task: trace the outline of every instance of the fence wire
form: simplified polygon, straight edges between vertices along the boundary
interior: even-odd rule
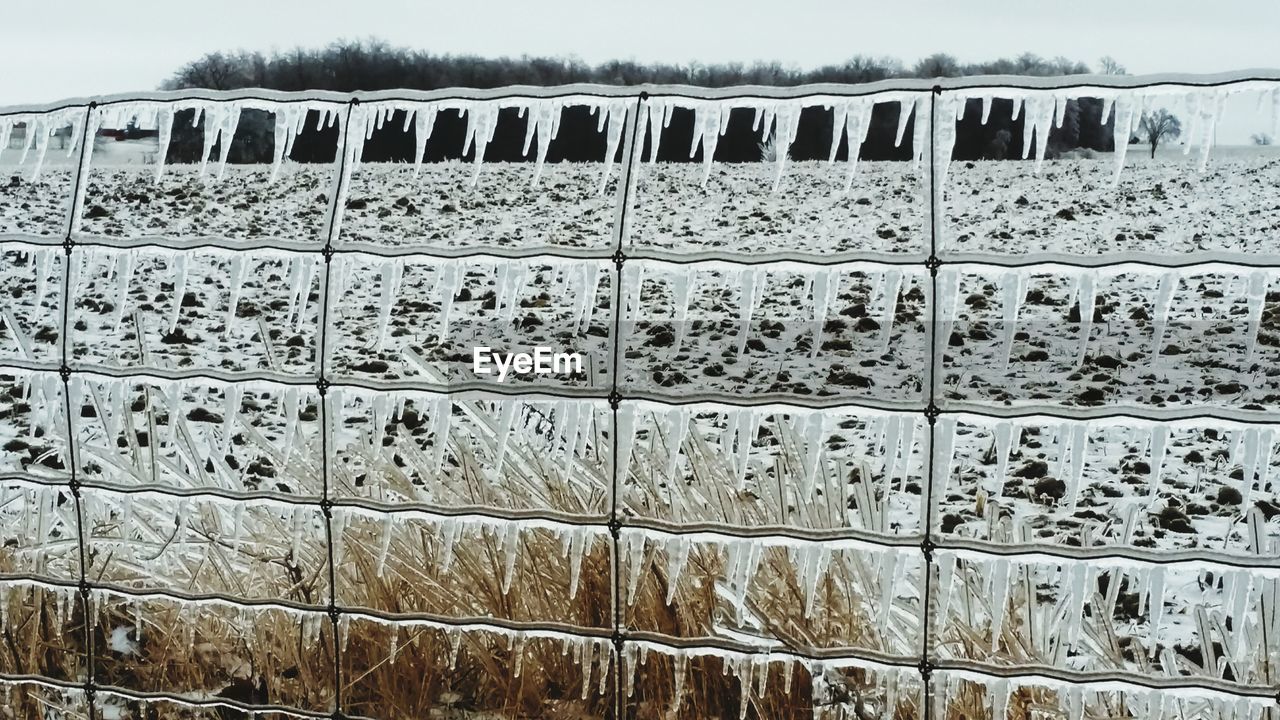
[[[939,247],[938,229],[943,220],[936,166],[938,99],[943,91],[980,89],[1050,91],[1084,88],[1107,91],[1164,86],[1199,88],[1280,81],[1276,73],[1240,73],[1227,77],[1092,78],[1087,82],[1047,79],[954,79],[931,83],[909,81],[791,89],[712,90],[692,88],[508,88],[490,91],[443,91],[434,93],[286,94],[257,91],[141,95],[0,111],[0,116],[84,108],[72,196],[62,238],[22,233],[0,235],[0,247],[61,246],[63,262],[57,364],[35,360],[0,360],[0,370],[59,375],[65,412],[67,468],[65,481],[26,472],[0,472],[0,482],[43,488],[67,488],[74,503],[79,576],[73,582],[26,571],[0,574],[0,584],[74,590],[83,618],[84,682],[29,674],[0,674],[0,685],[33,685],[81,694],[92,719],[97,717],[104,697],[316,718],[353,718],[344,699],[342,624],[353,618],[479,631],[488,629],[608,642],[614,718],[631,717],[625,675],[640,672],[627,659],[631,646],[689,650],[709,650],[795,660],[850,661],[885,668],[916,669],[922,684],[920,716],[938,718],[939,673],[982,680],[1045,679],[1067,684],[1163,691],[1209,691],[1239,698],[1280,698],[1277,686],[1247,684],[1218,677],[1156,676],[1130,671],[1084,671],[1031,663],[1014,666],[938,656],[935,609],[938,552],[947,551],[991,559],[1041,557],[1078,561],[1127,560],[1154,565],[1200,561],[1245,570],[1276,570],[1280,560],[1204,550],[1161,550],[1133,547],[1082,547],[962,539],[936,533],[939,417],[967,415],[989,418],[1039,417],[1076,422],[1097,418],[1133,417],[1147,420],[1208,419],[1264,426],[1280,423],[1275,414],[1227,409],[1161,409],[1139,406],[1092,409],[1051,406],[1012,409],[940,399],[939,274],[944,264],[963,263],[998,268],[1053,265],[1071,268],[1099,268],[1128,262],[1163,269],[1227,263],[1241,268],[1280,269],[1280,256],[1208,251],[1175,256],[1126,252],[1090,258],[1050,252],[1021,258],[993,252],[949,253]],[[857,97],[883,92],[928,93],[927,133],[928,253],[852,252],[835,259],[785,250],[753,256],[721,251],[679,252],[629,246],[634,170],[644,149],[646,104],[654,97],[725,101],[741,98]],[[342,203],[350,178],[353,109],[363,101],[467,99],[550,98],[581,95],[627,100],[610,248],[448,248],[385,247],[340,241]],[[792,395],[667,394],[629,390],[621,386],[623,317],[628,311],[624,267],[634,259],[680,265],[714,262],[748,267],[783,262],[819,266],[858,261],[885,267],[918,266],[928,273],[928,361],[924,371],[925,402],[835,398],[802,398]],[[921,414],[928,428],[920,533],[888,535],[855,528],[811,529],[783,525],[752,527],[629,516],[620,505],[629,469],[619,463],[619,411],[626,404],[643,401],[673,407],[702,403],[720,407],[778,406],[782,408],[871,410]],[[612,262],[609,389],[493,386],[487,383],[434,384],[412,380],[382,381],[334,374],[329,367],[332,259],[354,253],[381,258],[580,259]],[[320,245],[274,238],[238,241],[219,237],[114,238],[77,231],[87,184],[93,113],[100,107],[140,100],[172,103],[191,98],[210,101],[331,102],[340,108],[341,131]],[[589,400],[606,404],[610,419],[607,512],[575,515],[545,508],[522,510],[412,502],[390,504],[336,493],[332,480],[330,393],[341,388],[445,394],[482,392],[494,397]],[[770,539],[811,543],[854,542],[878,547],[918,549],[922,561],[918,653],[903,655],[852,647],[761,646],[729,638],[685,638],[629,627],[623,565],[627,531],[671,535],[713,536],[728,541]],[[225,249],[240,253],[269,250],[322,258],[314,378],[281,372],[105,366],[73,360],[70,351],[73,264],[87,248]],[[377,610],[339,603],[335,512],[417,513],[434,518],[480,518],[503,522],[535,520],[557,526],[595,528],[609,536],[610,627]],[[320,489],[317,495],[152,484],[127,485],[82,477],[71,383],[76,376],[158,381],[203,380],[224,383],[263,382],[278,386],[313,387],[319,398]],[[324,518],[327,598],[311,603],[159,588],[140,589],[91,578],[85,492],[271,502],[318,509]],[[323,615],[331,633],[334,684],[330,711],[117,687],[98,681],[99,595],[288,610]]]

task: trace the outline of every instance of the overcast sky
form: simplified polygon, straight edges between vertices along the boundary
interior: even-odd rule
[[[376,36],[391,43],[443,53],[571,55],[593,63],[613,58],[671,62],[773,61],[803,67],[839,62],[855,54],[894,56],[908,63],[935,52],[948,52],[967,62],[1031,52],[1050,57],[1060,55],[1096,66],[1099,57],[1112,54],[1134,74],[1162,72],[1207,72],[1280,67],[1280,0],[1143,0],[1002,1],[998,0],[878,0],[810,0],[713,2],[696,0],[455,0],[447,3],[416,0],[223,0],[197,3],[186,0],[46,0],[37,4],[21,3],[0,22],[0,105],[57,100],[69,97],[153,89],[177,67],[209,51],[322,45],[335,39]]]

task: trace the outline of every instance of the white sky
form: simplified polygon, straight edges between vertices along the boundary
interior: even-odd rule
[[[593,63],[614,58],[670,62],[775,61],[804,68],[839,62],[855,54],[896,56],[908,64],[933,52],[949,52],[965,62],[1032,52],[1047,57],[1060,55],[1096,66],[1099,57],[1112,54],[1134,74],[1162,72],[1207,72],[1280,67],[1280,0],[1218,0],[1209,6],[1202,0],[1074,0],[1070,2],[1031,0],[803,0],[718,2],[694,0],[453,0],[444,3],[415,0],[222,0],[196,3],[189,0],[47,0],[13,7],[0,25],[0,105],[47,101],[80,96],[153,89],[177,67],[209,51],[321,45],[338,38],[378,37],[391,43],[442,53],[571,55]]]

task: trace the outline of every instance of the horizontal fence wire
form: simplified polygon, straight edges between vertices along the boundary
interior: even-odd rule
[[[1261,426],[1280,426],[1280,418],[1275,412],[1224,407],[1156,407],[1120,403],[1101,406],[1078,406],[1030,403],[1014,406],[998,406],[971,401],[943,399],[936,412],[950,416],[965,415],[1000,420],[1028,420],[1039,419],[1081,422],[1121,419],[1148,422],[1204,421]],[[674,408],[697,406],[717,406],[721,408],[775,408],[779,413],[821,410],[885,413],[918,414],[929,410],[928,403],[834,396],[815,397],[784,393],[761,393],[745,396],[721,392],[690,392],[679,395],[622,388],[627,400]],[[611,390],[590,387],[506,384],[471,380],[445,384],[408,379],[398,380],[345,377],[327,380],[327,387],[398,393],[420,393],[433,396],[488,395],[492,399],[516,397],[533,402],[564,400],[608,402]],[[270,371],[221,371],[216,369],[150,368],[124,368],[74,362],[69,366],[74,373],[90,377],[161,382],[204,381],[226,384],[267,383],[285,387],[315,387],[316,379]],[[54,363],[13,358],[0,359],[0,371],[58,374],[63,366]]]
[[[1280,255],[1201,250],[1180,255],[1131,252],[1086,256],[1048,252],[1022,256],[988,252],[953,252],[940,245],[937,228],[944,220],[935,170],[936,98],[942,91],[1120,91],[1153,88],[1206,88],[1280,81],[1280,71],[1249,71],[1215,76],[1040,78],[952,78],[933,81],[893,80],[857,86],[823,85],[794,88],[695,88],[675,86],[523,88],[357,93],[246,91],[185,91],[131,95],[0,109],[0,117],[85,108],[78,162],[64,236],[0,233],[0,248],[59,247],[64,255],[57,363],[10,358],[0,360],[0,371],[59,374],[64,396],[68,469],[50,478],[26,472],[0,472],[0,483],[67,489],[74,499],[79,563],[78,577],[56,578],[37,573],[0,573],[0,581],[73,591],[82,605],[87,660],[84,683],[30,675],[0,674],[0,683],[39,685],[83,692],[91,714],[102,696],[253,712],[279,712],[301,717],[356,718],[345,712],[339,626],[352,619],[602,640],[611,641],[615,718],[628,716],[622,684],[624,650],[635,643],[681,651],[718,651],[801,660],[842,660],[919,670],[924,685],[923,716],[933,718],[939,672],[960,672],[987,679],[1024,678],[1158,690],[1203,690],[1242,697],[1274,698],[1277,688],[1197,676],[1159,677],[1128,671],[1082,671],[1025,663],[1014,666],[937,656],[932,614],[935,557],[941,551],[980,557],[1074,561],[1117,559],[1150,565],[1198,563],[1249,570],[1278,571],[1280,559],[1203,550],[1158,550],[1136,547],[1082,547],[1030,542],[1004,543],[940,535],[935,527],[937,418],[964,414],[991,419],[1051,419],[1073,421],[1128,418],[1151,422],[1206,420],[1265,426],[1280,424],[1275,414],[1224,408],[1077,407],[1048,405],[997,407],[941,397],[937,320],[927,319],[930,352],[925,393],[918,402],[766,393],[745,397],[724,393],[668,394],[630,390],[621,381],[624,265],[635,260],[677,265],[714,263],[743,268],[788,263],[809,268],[849,263],[917,267],[929,276],[930,314],[938,313],[938,270],[949,265],[1056,270],[1093,270],[1123,265],[1188,270],[1204,266],[1280,270]],[[717,250],[684,252],[634,245],[628,221],[633,171],[643,147],[642,115],[649,97],[699,100],[856,98],[883,93],[928,94],[928,243],[918,251],[898,253],[860,251],[819,256],[790,250],[747,255]],[[341,239],[340,204],[349,178],[350,108],[360,103],[576,97],[629,101],[610,247],[594,248],[539,246],[477,248],[459,247],[380,246]],[[837,409],[924,415],[929,432],[920,531],[890,535],[851,528],[821,529],[775,525],[748,527],[716,522],[683,522],[631,515],[619,505],[629,472],[618,464],[618,411],[624,402],[666,406],[773,407],[776,412]],[[341,376],[326,367],[331,309],[329,267],[333,258],[350,255],[400,259],[504,261],[563,259],[614,263],[609,388],[514,386],[469,381],[447,384]],[[113,237],[72,232],[81,213],[93,110],[138,101],[169,103],[185,101],[295,103],[331,103],[343,122],[322,242],[214,237]],[[417,501],[391,503],[343,495],[332,486],[327,392],[346,387],[379,392],[411,392],[608,403],[611,413],[608,513],[576,514],[552,510],[443,505]],[[632,530],[654,535],[812,543],[852,542],[887,548],[918,548],[924,563],[919,614],[921,647],[918,655],[900,656],[852,647],[805,648],[774,641],[760,645],[719,637],[682,638],[627,627],[621,578],[623,536]],[[110,367],[80,362],[69,355],[72,260],[92,248],[282,252],[323,257],[318,345],[312,374],[184,368]],[[334,514],[344,511],[519,523],[531,520],[558,526],[594,528],[611,537],[611,626],[598,628],[544,621],[531,622],[384,611],[341,603],[335,571]],[[321,489],[318,495],[152,484],[126,485],[81,477],[70,383],[80,377],[143,382],[267,383],[285,387],[313,387],[319,396]],[[102,593],[138,599],[149,598],[324,614],[331,620],[334,682],[332,712],[129,690],[97,681],[92,599]],[[318,508],[325,518],[328,598],[322,604],[158,588],[139,588],[88,578],[87,552],[95,540],[87,528],[86,495],[100,492],[246,502],[261,501]]]

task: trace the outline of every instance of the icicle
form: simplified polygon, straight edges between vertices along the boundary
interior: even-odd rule
[[[737,352],[740,357],[744,353],[749,336],[753,317],[764,291],[764,286],[769,278],[766,270],[753,268],[742,271],[740,310],[740,321]]]
[[[735,487],[740,491],[745,490],[745,481],[749,466],[749,456],[762,419],[761,413],[749,408],[740,408],[726,411],[728,425],[724,434],[726,449],[729,442],[735,446],[732,454],[726,451],[726,457],[731,458],[735,477]]]
[[[436,475],[440,475],[443,470],[443,461],[448,448],[449,440],[449,428],[452,410],[452,403],[447,395],[438,395],[431,398],[432,432],[432,466]]]
[[[1270,492],[1271,480],[1270,482],[1271,458],[1274,450],[1275,438],[1273,428],[1269,427],[1259,428],[1259,461],[1258,470],[1259,474],[1258,487],[1263,492]]]
[[[633,603],[640,577],[644,564],[646,540],[643,534],[638,532],[632,532],[625,535],[625,545],[624,549],[627,553],[627,560],[628,576],[626,602],[629,607]]]
[[[518,407],[519,401],[513,398],[502,398],[494,402],[499,412],[499,428],[495,464],[496,470],[500,475],[503,470],[506,454]]]
[[[1015,427],[1012,422],[1006,420],[997,422],[994,430],[996,457],[995,486],[994,495],[997,499],[1002,497],[1007,473],[1008,463],[1015,431]]]
[[[464,155],[475,146],[474,161],[474,168],[470,183],[473,187],[477,184],[487,145],[494,138],[500,108],[497,103],[478,101],[469,103],[458,111],[461,113],[465,112],[467,119],[466,137],[463,150]]]
[[[1164,579],[1165,569],[1163,565],[1156,565],[1150,568],[1148,613],[1149,621],[1149,654],[1151,658],[1155,658],[1158,652],[1159,644],[1158,638],[1160,625],[1164,614]]]
[[[1046,93],[1036,93],[1028,96],[1026,100],[1026,115],[1023,126],[1023,159],[1027,158],[1032,146],[1032,132],[1035,136],[1035,163],[1033,173],[1039,174],[1046,151],[1050,132],[1055,116],[1055,97]]]
[[[651,98],[648,102],[648,109],[646,120],[650,141],[650,151],[649,160],[650,164],[656,164],[661,140],[662,129],[669,125],[671,113],[671,105],[667,102]]]
[[[516,562],[518,558],[520,533],[518,525],[512,521],[505,525],[503,533],[504,543],[504,562],[502,582],[502,591],[504,595],[508,594],[513,580]]]
[[[885,283],[883,315],[881,325],[881,335],[884,352],[887,352],[891,343],[893,326],[896,316],[896,310],[902,283],[902,272],[897,269],[891,269],[884,272]]]
[[[1087,425],[1082,422],[1074,426],[1071,442],[1070,470],[1068,474],[1068,480],[1067,495],[1069,499],[1069,512],[1074,513],[1078,502],[1081,480],[1085,464],[1084,457],[1089,438]]]
[[[957,420],[954,416],[943,416],[936,419],[937,431],[934,436],[936,445],[933,460],[937,468],[941,469],[939,476],[941,483],[940,487],[932,489],[935,498],[945,488],[950,479],[954,458],[954,439]],[[924,498],[924,502],[932,502],[932,498]]]
[[[1181,279],[1176,273],[1169,272],[1161,274],[1158,287],[1156,300],[1153,310],[1153,338],[1152,355],[1153,359],[1158,357],[1160,353],[1160,347],[1167,325],[1170,308]]]
[[[582,293],[581,310],[580,314],[576,315],[577,321],[575,325],[579,334],[586,333],[590,328],[596,309],[596,297],[598,290],[600,266],[595,263],[584,263],[582,267],[584,275]]]
[[[512,669],[513,677],[519,678],[522,673],[526,639],[523,633],[519,633],[515,635],[514,646],[511,652],[513,659],[513,667]]]
[[[1150,482],[1148,490],[1148,499],[1154,499],[1159,491],[1169,429],[1167,425],[1152,425],[1151,431],[1150,448],[1151,459],[1150,468]]]
[[[676,473],[680,466],[682,445],[687,434],[691,413],[689,409],[683,407],[669,408],[666,413],[667,426],[668,457],[664,476],[668,482],[675,482]]]
[[[672,698],[672,704],[670,712],[673,715],[677,714],[683,699],[685,679],[687,671],[688,658],[686,652],[681,648],[672,648],[671,653],[673,668],[674,684]]]
[[[625,479],[629,471],[636,430],[636,408],[634,404],[623,402],[618,409],[617,429],[619,440],[619,445],[616,459],[619,477]]]
[[[1140,116],[1139,108],[1141,104],[1139,97],[1129,93],[1120,94],[1115,100],[1114,105],[1115,116],[1113,125],[1114,171],[1112,182],[1113,187],[1118,185],[1125,161],[1125,157],[1132,131],[1132,127],[1136,115]]]
[[[1246,362],[1252,361],[1255,353],[1262,316],[1266,301],[1268,282],[1265,271],[1261,270],[1255,270],[1250,273],[1247,295],[1248,311],[1248,327],[1246,337]]]
[[[804,564],[802,577],[805,581],[805,619],[811,618],[813,613],[819,587],[826,573],[826,569],[830,558],[830,549],[819,543],[805,545],[800,556]]]
[[[380,577],[385,575],[386,571],[386,564],[390,550],[393,532],[394,517],[389,516],[380,523],[380,539],[378,550],[376,565],[376,575]]]
[[[1242,430],[1243,445],[1242,480],[1242,496],[1241,507],[1246,508],[1250,507],[1256,474],[1263,459],[1260,454],[1260,430],[1256,427],[1249,427]]]
[[[1203,127],[1203,136],[1200,142],[1200,159],[1198,167],[1198,171],[1202,173],[1206,170],[1211,148],[1214,143],[1217,125],[1222,116],[1227,95],[1226,91],[1217,91],[1209,98],[1209,108],[1201,110],[1200,117]]]
[[[375,350],[382,350],[385,344],[392,308],[398,296],[404,268],[403,260],[383,261],[380,287],[381,289],[378,323],[375,333],[377,339],[374,346]]]
[[[1079,306],[1081,327],[1079,347],[1076,362],[1077,367],[1083,364],[1087,349],[1093,325],[1095,300],[1094,275],[1087,271],[1079,275],[1078,282]]]
[[[40,263],[38,271],[36,295],[33,307],[37,309],[42,308],[46,295],[48,280],[52,272],[55,255],[53,251],[49,250],[44,250],[40,255]]]
[[[601,110],[601,123],[607,123],[606,152],[604,167],[598,192],[603,194],[606,188],[614,160],[621,142],[622,133],[626,125],[627,105],[624,101],[616,100],[609,103],[607,109],[607,118],[604,110]]]
[[[885,548],[881,553],[878,582],[881,593],[878,616],[879,626],[882,633],[888,634],[892,625],[892,605],[898,589],[896,582],[900,572],[904,569],[905,565],[901,563],[897,549],[891,548]]]
[[[899,105],[898,120],[894,143],[894,147],[900,147],[903,139],[905,135],[905,131],[911,115],[914,108],[914,104],[908,105],[909,100],[902,99],[898,101]]]
[[[173,302],[169,325],[169,333],[173,333],[176,329],[180,316],[187,280],[187,255],[183,253],[176,253],[172,256],[176,264],[176,274],[175,289],[173,295]]]
[[[1010,683],[1008,678],[995,678],[988,685],[992,700],[992,720],[1007,720],[1007,708],[1009,697],[1009,689]]]
[[[828,310],[838,296],[841,277],[839,268],[827,268],[815,272],[813,279],[814,326],[814,337],[811,350],[811,358],[816,358],[820,348]]]
[[[1024,272],[1014,271],[1006,274],[1002,282],[1003,296],[1003,309],[1004,331],[1003,346],[1004,369],[1008,369],[1020,308],[1026,296],[1028,277]]]
[[[844,125],[848,147],[848,158],[849,166],[846,176],[843,190],[846,194],[851,190],[852,182],[855,177],[860,157],[861,148],[865,141],[869,130],[874,102],[867,98],[856,98],[848,102]]]
[[[581,527],[569,531],[570,581],[570,599],[576,598],[583,559],[585,553],[592,540],[587,528]]]
[[[294,104],[282,104],[276,107],[274,114],[273,157],[269,182],[274,183],[278,178],[283,161],[289,154],[300,124],[307,111],[307,107]]]
[[[230,451],[232,439],[235,429],[235,422],[242,406],[243,385],[233,383],[227,385],[224,389],[224,411],[222,439],[222,455],[227,455]]]
[[[1067,703],[1066,701],[1068,720],[1083,720],[1086,708],[1083,696],[1083,687],[1077,684],[1071,684],[1066,687]]]
[[[994,566],[989,588],[989,595],[992,599],[991,604],[991,650],[993,654],[999,651],[1000,640],[1005,621],[1009,584],[1010,564],[1007,559],[1001,558],[992,561]]]
[[[450,262],[444,267],[439,285],[441,301],[440,318],[441,327],[439,338],[442,345],[448,338],[450,311],[459,287],[459,270],[457,262]]]
[[[297,286],[297,297],[291,306],[296,310],[296,314],[291,323],[296,331],[301,332],[311,291],[312,278],[316,263],[311,258],[301,258],[298,263],[302,269],[301,279]]]
[[[667,542],[665,550],[667,558],[667,589],[665,602],[669,607],[673,601],[677,590],[680,577],[687,563],[692,544],[689,538],[685,536],[676,536]]]
[[[440,531],[442,538],[440,570],[442,574],[448,574],[453,558],[453,548],[459,535],[465,528],[459,526],[459,522],[453,518],[442,519]]]
[[[456,669],[457,661],[461,644],[462,632],[459,628],[451,626],[446,629],[446,634],[449,647],[449,668],[451,672]]]
[[[438,106],[426,102],[408,113],[413,116],[414,126],[415,147],[414,164],[414,178],[418,177],[425,154],[426,145],[433,132],[434,126],[438,113]],[[409,120],[409,115],[406,115],[406,124]]]
[[[526,120],[526,132],[522,151],[522,155],[527,156],[530,150],[535,132],[538,139],[535,170],[531,183],[535,187],[540,180],[550,143],[553,138],[553,125],[558,125],[558,120],[564,107],[558,99],[533,100],[530,106],[521,108],[521,114],[528,113]]]
[[[778,193],[783,175],[786,161],[789,156],[791,146],[796,136],[802,108],[799,102],[779,102],[775,109],[774,141],[775,159],[775,171],[772,192]],[[729,113],[725,112],[726,120]]]
[[[697,276],[697,271],[694,266],[686,265],[675,270],[672,274],[671,278],[673,298],[673,320],[676,331],[676,338],[673,347],[677,354],[683,345],[683,341],[686,335],[688,311],[690,300],[695,292]]]
[[[1066,618],[1066,644],[1073,649],[1078,649],[1080,640],[1080,628],[1085,606],[1088,598],[1089,576],[1089,567],[1082,561],[1071,566],[1069,571],[1064,571],[1068,579],[1067,593],[1070,602]]]
[[[803,479],[802,489],[806,497],[812,497],[822,466],[821,460],[823,448],[824,414],[818,411],[814,411],[802,416],[797,416],[796,421],[797,427],[801,418],[805,419],[803,432],[797,428],[797,432],[801,435],[805,451],[802,461]]]
[[[932,122],[936,130],[931,142],[934,163],[937,170],[937,178],[933,201],[941,204],[954,150],[954,145],[957,133],[957,122],[963,114],[966,101],[952,94],[940,95],[935,108]]]
[[[700,186],[705,188],[709,179],[715,152],[719,138],[722,133],[722,114],[727,115],[730,109],[715,101],[709,101],[700,103],[694,107],[694,126],[689,154],[690,160],[695,156],[700,143],[702,147],[703,178]]]
[[[957,567],[956,559],[952,551],[938,551],[937,555],[938,565],[938,608],[937,615],[940,628],[946,626]]]

